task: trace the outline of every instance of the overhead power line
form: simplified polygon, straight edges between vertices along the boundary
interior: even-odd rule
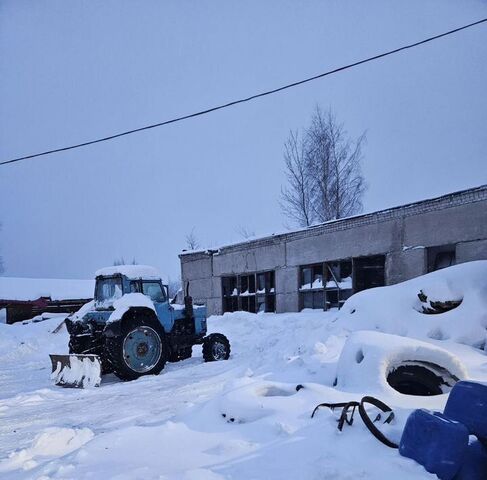
[[[11,159],[0,162],[0,166],[64,151],[80,148],[86,146],[111,140],[154,128],[160,127],[192,118],[208,114],[215,111],[231,107],[235,105],[247,102],[307,83],[369,62],[371,62],[396,53],[419,46],[481,24],[487,22],[487,17],[480,20],[428,38],[354,62],[317,75],[249,96],[193,113],[168,120],[152,124],[89,141],[55,149]]]

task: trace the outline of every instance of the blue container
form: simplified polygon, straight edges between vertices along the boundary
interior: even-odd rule
[[[432,412],[421,409],[413,412],[407,420],[400,443],[399,450],[401,455],[413,459],[423,466],[429,472],[435,474],[442,480],[452,480],[462,467],[468,446],[469,436],[467,428],[463,425],[449,419],[439,412]]]
[[[462,423],[468,428],[470,434],[475,435],[479,438],[487,440],[487,385],[469,381],[460,381],[455,384],[449,396],[444,412],[447,417]]]
[[[454,478],[454,480],[487,480],[487,450],[475,437],[471,437],[471,440],[466,452],[464,463],[459,472]]]

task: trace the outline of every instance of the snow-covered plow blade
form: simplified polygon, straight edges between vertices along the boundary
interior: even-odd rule
[[[52,369],[51,378],[56,385],[73,388],[83,388],[99,386],[101,381],[101,365],[100,358],[96,355],[60,355],[50,354]]]

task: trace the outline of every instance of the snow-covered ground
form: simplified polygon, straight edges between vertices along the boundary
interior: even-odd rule
[[[111,375],[104,378],[101,387],[82,390],[57,388],[51,384],[49,353],[67,353],[67,334],[64,328],[52,334],[59,322],[56,318],[24,325],[0,325],[0,479],[182,479],[186,480],[249,479],[436,479],[417,464],[380,443],[368,432],[357,414],[355,423],[338,432],[336,425],[337,414],[322,408],[312,420],[310,414],[317,403],[358,400],[365,394],[375,395],[394,408],[396,416],[394,423],[381,429],[392,439],[398,441],[408,414],[415,408],[443,409],[447,396],[415,397],[400,394],[388,386],[384,378],[387,365],[406,360],[433,359],[460,377],[487,381],[487,356],[480,339],[474,342],[470,334],[483,328],[484,341],[487,308],[479,293],[487,291],[487,262],[477,262],[471,265],[455,267],[446,274],[440,272],[427,276],[424,284],[417,279],[385,291],[374,309],[366,297],[377,299],[377,289],[352,297],[339,312],[308,311],[297,314],[249,314],[240,312],[209,318],[209,330],[223,332],[232,341],[232,357],[226,362],[202,363],[200,347],[193,347],[193,358],[166,366],[161,375],[123,383]],[[455,310],[439,315],[425,315],[415,309],[417,298],[405,299],[422,284],[433,295],[433,285],[446,278],[461,279],[453,293],[464,301]],[[385,328],[385,313],[379,319],[377,311],[391,308],[396,326],[402,313],[412,326],[416,314],[435,325],[433,329],[411,327],[407,333],[409,338],[393,335],[395,327]],[[458,343],[458,327],[449,327],[454,316],[461,322],[463,312],[469,312],[464,343]],[[443,339],[433,338],[441,318],[446,315]],[[464,289],[462,279],[476,274],[475,280]],[[366,318],[362,330],[355,324],[366,309]],[[452,289],[456,282],[444,280]],[[401,307],[394,311],[394,301]],[[298,383],[305,386],[297,392]]]

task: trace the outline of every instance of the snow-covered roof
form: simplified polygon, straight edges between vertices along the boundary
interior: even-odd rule
[[[35,300],[41,297],[49,297],[53,300],[82,299],[86,299],[93,298],[95,282],[94,280],[62,279],[21,278],[13,277],[0,277],[0,300],[11,300],[24,301]]]
[[[145,265],[121,265],[115,266],[107,267],[97,270],[95,274],[96,277],[101,276],[109,276],[119,274],[125,275],[126,277],[131,278],[160,279],[161,276],[157,269],[153,267]]]

